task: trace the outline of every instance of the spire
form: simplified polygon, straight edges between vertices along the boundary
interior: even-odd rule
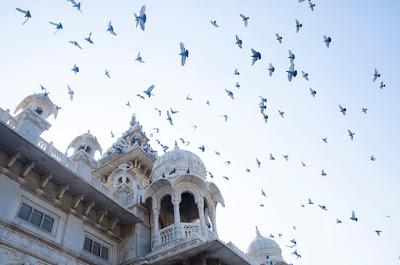
[[[177,141],[175,139],[175,148],[173,149],[178,150],[179,148]]]
[[[257,225],[256,226],[256,236],[258,237],[262,237],[261,233],[260,232]]]

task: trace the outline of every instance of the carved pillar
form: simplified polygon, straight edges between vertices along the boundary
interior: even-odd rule
[[[152,226],[153,230],[153,235],[152,244],[153,248],[157,247],[159,244],[159,217],[160,211],[156,208],[152,208],[152,212],[153,222]]]
[[[206,236],[205,231],[206,227],[205,223],[204,206],[204,201],[202,197],[198,200],[197,205],[199,214],[200,222],[200,229],[201,235]]]
[[[210,218],[211,220],[212,230],[217,234],[216,216],[216,207],[217,206],[213,205],[211,207],[211,213]]]
[[[174,209],[174,222],[175,238],[178,239],[182,237],[181,225],[180,218],[180,208],[179,208],[181,200],[179,199],[181,198],[174,198],[172,202]],[[176,197],[175,195],[174,197]]]

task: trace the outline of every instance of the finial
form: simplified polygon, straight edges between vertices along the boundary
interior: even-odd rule
[[[262,237],[257,225],[256,226],[256,236],[258,237]]]
[[[130,124],[132,126],[137,123],[135,114],[135,112],[132,116]]]
[[[179,149],[179,147],[177,141],[175,139],[175,149],[174,147],[175,150]]]

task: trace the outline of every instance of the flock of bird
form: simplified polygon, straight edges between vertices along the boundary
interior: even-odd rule
[[[295,65],[296,55],[289,48],[288,53],[289,68],[286,71],[288,81],[291,82],[297,77],[298,71]],[[142,5],[138,15],[134,13],[135,25],[145,32],[147,19],[146,12],[146,6]],[[164,110],[157,108],[153,108],[160,117],[165,113],[166,120],[172,127],[174,124],[174,116],[180,112],[171,108]],[[180,58],[180,63],[182,67],[188,63],[189,51],[183,43],[179,41],[179,46],[177,54]],[[263,120],[267,125],[269,117],[267,113],[268,109],[267,98],[260,96],[260,100],[258,106]],[[151,85],[135,96],[142,100],[150,99],[154,94],[155,85]],[[250,48],[250,54],[251,66],[262,59],[262,54],[254,48]],[[381,75],[377,69],[374,69],[372,76],[372,82],[380,81],[379,88],[382,89],[387,85],[381,80]],[[22,24],[25,25],[32,18],[32,14],[30,10],[26,10],[19,8],[15,9],[24,15],[24,20]],[[301,258],[301,255],[297,249],[297,239],[292,239],[287,247],[296,249],[291,253],[297,258]],[[332,38],[324,33],[320,43],[328,48],[332,47]],[[48,21],[55,29],[54,35],[63,30],[63,24],[59,22]],[[110,20],[104,30],[117,37],[117,33]],[[240,13],[238,18],[242,20],[244,27],[249,27],[250,17]],[[275,66],[270,61],[267,68],[269,77],[272,78],[276,70]],[[294,28],[296,33],[300,33],[304,25],[297,19],[295,19]],[[235,33],[235,44],[239,49],[243,49],[243,40]],[[347,114],[348,108],[338,103],[338,113],[344,116]],[[80,12],[82,12],[81,3],[73,0],[67,0]],[[166,152],[170,148],[159,140],[155,139],[156,143]],[[282,44],[284,40],[283,34],[275,33],[277,43]],[[76,40],[70,40],[69,43],[79,49],[83,49],[82,45]],[[355,222],[359,220],[354,210],[349,215],[349,220]],[[95,45],[92,36],[92,31],[84,40],[91,45]],[[70,85],[67,85],[67,91],[71,101],[74,97],[74,92]],[[226,94],[230,99],[235,100],[235,96],[233,91],[229,89],[225,89]],[[354,140],[356,133],[348,128],[347,133],[350,140]],[[140,63],[145,63],[140,51],[134,60]],[[76,75],[80,72],[78,65],[74,64],[70,70]],[[310,74],[301,70],[301,75],[306,81],[310,81]],[[317,91],[309,86],[309,93],[313,98],[317,98]],[[314,205],[314,203],[309,197],[307,202],[299,204],[303,207]],[[210,22],[213,27],[220,28],[217,20],[211,18]],[[328,207],[322,203],[317,204],[321,211],[328,211]],[[153,132],[149,135],[152,138],[161,131],[159,128],[153,128]],[[188,140],[179,137],[180,142],[187,146],[192,143]],[[311,11],[315,11],[316,5],[308,0],[308,4]],[[262,159],[255,158],[256,165],[259,169],[262,164]],[[201,152],[205,152],[209,148],[201,144],[198,148]],[[229,117],[226,113],[220,116],[224,122],[228,122]],[[289,154],[282,154],[282,159],[289,163]],[[110,70],[105,69],[104,75],[108,78],[111,78]],[[278,109],[278,113],[281,118],[285,118],[285,112]],[[277,159],[274,154],[270,153],[268,159],[272,161]],[[320,174],[323,178],[327,176],[325,169],[322,169]],[[379,237],[382,232],[379,228],[373,231]],[[240,75],[239,69],[235,69],[233,73],[235,77]],[[328,144],[328,137],[321,137],[323,143]],[[268,197],[264,190],[262,188],[260,194],[265,198]],[[336,218],[336,224],[343,224],[343,219]],[[365,115],[369,109],[365,107],[361,110]],[[227,159],[224,163],[228,166],[233,162]],[[194,99],[188,94],[185,99],[189,101]],[[47,89],[41,85],[41,90],[48,94]],[[130,100],[126,104],[127,108],[132,108]],[[239,82],[236,82],[235,87],[237,89],[241,88]],[[301,166],[306,168],[307,164],[301,160]],[[230,176],[222,176],[224,180],[229,181]],[[221,156],[221,152],[214,150],[215,155]],[[370,160],[375,161],[376,157],[370,154]],[[245,171],[250,174],[251,169],[246,166]],[[215,178],[212,173],[208,171],[209,178]],[[193,130],[197,130],[197,125],[193,125]],[[259,206],[264,208],[264,203],[260,203]],[[115,134],[111,132],[111,137],[115,138]],[[206,104],[210,106],[210,101],[207,100]],[[306,0],[298,0],[299,4]],[[295,225],[292,229],[296,230]],[[282,233],[277,235],[281,237]],[[269,236],[273,238],[274,234]]]

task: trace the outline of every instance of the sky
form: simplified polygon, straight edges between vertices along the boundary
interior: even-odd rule
[[[266,236],[273,234],[282,249],[285,260],[290,263],[312,265],[396,264],[400,263],[400,189],[399,136],[400,100],[397,49],[400,45],[398,33],[400,2],[394,0],[314,1],[316,5],[313,13],[306,2],[300,3],[296,0],[241,1],[237,0],[204,1],[123,1],[83,0],[81,14],[66,1],[36,0],[4,1],[0,10],[2,37],[0,44],[0,108],[13,110],[24,97],[40,92],[40,84],[48,89],[51,100],[61,108],[57,119],[49,118],[52,127],[41,136],[63,152],[74,137],[90,130],[97,138],[105,151],[113,142],[110,131],[119,136],[127,129],[133,112],[151,139],[152,146],[162,154],[160,147],[155,142],[156,138],[171,148],[180,137],[190,141],[190,145],[180,147],[193,151],[201,157],[224,196],[226,207],[218,206],[217,217],[219,236],[226,242],[231,241],[245,252],[255,236],[255,225]],[[296,70],[309,72],[310,82],[303,79],[300,74],[290,83],[285,72],[289,68],[288,49],[294,51]],[[145,32],[135,27],[133,12],[138,13],[142,5],[146,5],[147,20]],[[267,98],[268,123],[264,122],[258,106],[261,96]],[[190,52],[185,66],[180,66],[179,47],[181,41]],[[154,83],[154,97],[144,100],[135,96]],[[299,259],[290,253],[294,250],[285,246],[294,238],[298,241],[297,251],[303,256]],[[15,7],[31,10],[32,19],[23,26],[24,16]],[[251,66],[251,48],[261,52],[263,58]],[[180,112],[173,116],[173,127],[166,121],[166,112],[170,107]],[[64,29],[56,34],[49,21],[62,22]],[[325,34],[332,37],[331,47],[327,49],[321,37]],[[383,75],[377,82],[372,82],[374,67]],[[240,13],[250,16],[248,28],[241,22]],[[235,33],[243,40],[243,49],[235,46]],[[106,31],[109,20],[113,24],[117,37]],[[71,102],[67,91],[67,83],[76,92]],[[296,17],[304,25],[298,34],[295,30]],[[270,62],[277,68],[270,78],[267,69]],[[354,223],[349,218],[353,209],[360,221]],[[83,40],[92,31],[93,46]],[[145,63],[134,62],[139,50]],[[79,49],[70,44],[70,40],[77,40],[83,49]],[[275,32],[283,36],[283,44],[276,42]],[[346,116],[339,112],[339,103],[347,108]],[[225,89],[233,90],[234,101],[226,95]],[[71,69],[76,63],[81,71],[75,75]],[[348,135],[348,128],[356,133],[352,142]],[[318,92],[314,99],[309,92],[310,86]],[[312,198],[314,205],[299,206]],[[213,27],[209,21],[215,19],[220,28]],[[110,71],[111,79],[104,76],[105,68]],[[158,117],[155,107],[162,109],[162,116]],[[285,111],[285,118],[279,117],[278,110]],[[321,210],[316,204],[326,205],[327,211]],[[387,83],[384,89],[379,88],[379,81]],[[206,147],[205,153],[197,149],[201,144]],[[256,157],[261,161],[261,168],[256,167]],[[240,73],[239,77],[232,74],[236,67]],[[321,177],[321,169],[326,170],[327,176]],[[229,116],[226,123],[222,117],[225,113]],[[241,84],[239,89],[233,87],[237,81]],[[323,136],[329,138],[326,145],[322,140]],[[289,154],[288,163],[281,157]],[[261,188],[266,192],[266,198],[261,195]],[[383,230],[379,238],[375,230]],[[269,160],[270,152],[277,159]],[[151,129],[160,128],[158,135]],[[129,99],[132,109],[125,105]],[[336,219],[342,220],[343,224],[336,224]],[[373,154],[377,161],[369,160]],[[366,115],[361,108],[369,109]],[[185,100],[188,94],[193,100]]]

